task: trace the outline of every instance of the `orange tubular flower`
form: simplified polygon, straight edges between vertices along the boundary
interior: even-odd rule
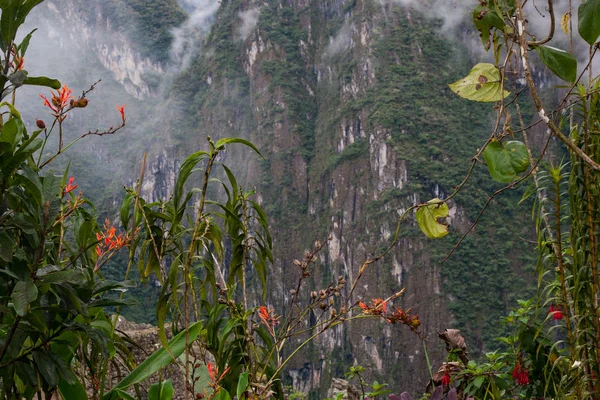
[[[212,363],[208,363],[207,366],[208,372],[210,377],[213,382],[215,382],[216,376],[215,369]]]
[[[75,177],[70,177],[68,182],[64,189],[63,194],[63,196],[69,193],[78,187],[78,185],[77,184],[73,185]]]
[[[121,115],[123,123],[126,119],[124,109],[126,105],[127,104],[123,104],[122,106],[117,105],[117,109]]]

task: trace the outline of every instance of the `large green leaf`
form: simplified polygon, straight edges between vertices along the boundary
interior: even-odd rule
[[[494,139],[486,148],[483,154],[491,176],[497,181],[506,183],[511,182],[516,178],[518,174],[525,171],[530,166],[529,158],[526,146],[521,141],[510,141],[503,144]]]
[[[49,78],[47,77],[41,76],[39,77],[27,77],[23,82],[24,85],[28,85],[41,86],[48,87],[57,90],[61,88],[61,84],[59,80]]]
[[[58,385],[60,376],[57,370],[57,366],[54,361],[52,357],[45,351],[41,350],[33,351],[33,358],[37,368],[40,373],[49,386],[54,387]]]
[[[173,385],[171,379],[166,381],[158,382],[152,384],[148,392],[148,400],[172,400],[174,394],[174,390]]]
[[[5,230],[0,230],[0,259],[1,259],[7,262],[11,261],[14,247],[16,243],[11,235]]]
[[[546,66],[556,75],[563,80],[573,83],[577,80],[577,60],[569,53],[563,50],[548,46],[537,46],[535,49]]]
[[[578,9],[578,30],[580,35],[588,44],[593,45],[597,40],[600,35],[600,0],[584,0],[580,5]]]
[[[427,202],[426,205],[421,206],[417,209],[416,218],[420,228],[426,236],[433,239],[442,238],[448,234],[448,226],[445,220],[449,214],[449,209],[446,203],[439,199],[435,198]]]
[[[153,374],[171,363],[175,359],[182,354],[186,346],[186,332],[184,329],[169,342],[169,352],[165,348],[161,348],[152,354],[135,369],[115,386],[112,390],[103,396],[102,400],[107,400],[118,399],[116,389],[126,390],[129,387],[145,380]],[[189,326],[187,335],[190,343],[194,341],[200,333],[202,326],[202,322],[197,322]]]
[[[31,281],[20,281],[16,283],[11,296],[13,303],[15,309],[18,315],[23,317],[27,314],[29,307],[30,303],[37,299],[38,293],[38,289],[36,285]]]
[[[479,63],[473,67],[467,76],[449,85],[450,89],[460,96],[467,99],[480,102],[495,102],[507,97],[510,93],[502,88],[500,71],[492,64],[486,63]]]
[[[64,399],[76,399],[87,400],[88,398],[87,394],[83,385],[78,381],[72,384],[70,384],[63,379],[59,383],[58,388],[60,393]]]
[[[20,139],[25,129],[23,123],[20,119],[16,118],[12,118],[4,124],[0,133],[0,142],[4,142],[10,144],[11,148],[14,149],[16,144]]]
[[[12,0],[8,1],[4,1],[0,2],[0,7],[2,10],[2,14],[0,18],[0,31],[2,35],[3,45],[6,46],[14,40],[19,26],[23,24],[30,11],[37,5],[43,2],[43,0],[29,0],[21,1]]]

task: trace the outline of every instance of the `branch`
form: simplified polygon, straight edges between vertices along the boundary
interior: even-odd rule
[[[527,40],[525,34],[525,29],[521,1],[517,1],[517,17],[518,37],[524,72],[527,83],[538,114],[550,129],[553,135],[563,142],[566,146],[594,170],[600,171],[600,165],[593,160],[580,148],[570,139],[566,137],[554,123],[546,114],[533,79],[529,65],[528,46]]]

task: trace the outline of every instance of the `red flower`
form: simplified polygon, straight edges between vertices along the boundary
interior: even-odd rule
[[[446,370],[443,377],[442,377],[441,381],[442,385],[447,386],[449,385],[451,380],[447,370]]]
[[[213,363],[208,363],[207,366],[208,372],[211,379],[214,382],[216,378],[215,370],[212,364]]]
[[[63,196],[69,193],[78,187],[78,186],[76,183],[75,185],[73,184],[74,180],[74,177],[70,177],[68,182],[64,189],[63,194]]]
[[[226,368],[224,372],[217,378],[218,372],[217,368],[211,363],[207,363],[207,366],[208,372],[212,382],[213,382],[212,385],[215,385],[222,380],[225,375],[229,372],[230,368],[230,367]]]
[[[279,322],[280,317],[275,317],[275,313],[272,307],[267,308],[266,306],[260,306],[258,311],[259,317],[261,321],[267,328],[272,336],[275,336],[274,328]]]
[[[564,315],[561,310],[560,307],[554,305],[550,305],[548,313],[551,314],[552,314],[552,319],[555,320],[560,320],[564,318]]]
[[[116,235],[116,229],[107,218],[104,225],[104,232],[101,233],[97,232],[96,236],[98,243],[96,246],[96,252],[98,256],[98,260],[94,269],[94,273],[100,268],[103,263],[100,263],[100,258],[107,254],[108,254],[107,259],[113,256],[116,251],[128,245],[131,239],[129,235],[122,234]]]
[[[523,366],[519,360],[517,360],[512,375],[513,379],[517,380],[517,385],[524,386],[529,384],[529,374],[527,368]]]
[[[123,104],[122,106],[117,105],[117,109],[121,115],[122,119],[123,123],[126,119],[124,109],[126,105],[127,104]]]
[[[22,70],[24,67],[24,57],[15,57],[15,61],[16,65],[15,66],[15,70]]]

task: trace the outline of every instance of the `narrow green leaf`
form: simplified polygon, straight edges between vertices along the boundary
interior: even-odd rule
[[[241,399],[248,386],[248,375],[249,375],[248,371],[246,371],[239,375],[237,390],[237,399]]]
[[[600,0],[585,0],[578,6],[578,30],[580,35],[589,45],[593,45],[597,40],[600,35]]]
[[[143,381],[153,374],[169,364],[182,354],[186,346],[186,332],[184,329],[169,342],[169,353],[165,348],[161,348],[152,354],[135,369],[115,386],[110,392],[103,396],[103,400],[115,399],[117,389],[125,390],[132,385]],[[202,325],[201,322],[197,322],[188,327],[188,335],[190,343],[194,341],[200,333]]]
[[[418,208],[416,212],[416,219],[421,230],[426,236],[433,239],[442,238],[448,234],[448,226],[445,220],[449,214],[449,208],[447,204],[436,198],[429,201],[424,205]]]
[[[256,146],[249,141],[241,138],[225,138],[221,139],[215,143],[215,148],[221,151],[226,144],[234,143],[238,143],[243,144],[253,149],[260,157],[264,158]]]
[[[24,85],[28,85],[41,86],[48,87],[57,90],[61,88],[61,84],[59,80],[49,78],[47,77],[41,76],[39,77],[27,77],[23,82]]]
[[[34,28],[30,33],[25,36],[21,42],[18,47],[19,53],[22,57],[25,55],[29,45],[29,43],[33,34],[37,29],[38,28]]]
[[[22,317],[26,315],[28,311],[30,303],[37,299],[38,293],[38,289],[36,285],[31,281],[20,281],[16,283],[11,296],[13,303],[15,309],[18,315]]]
[[[548,46],[537,46],[535,49],[546,66],[556,75],[563,80],[573,83],[577,80],[577,60],[569,53],[563,50]]]
[[[522,142],[516,141],[510,141],[503,144],[497,141],[492,141],[486,148],[483,154],[491,176],[497,181],[505,183],[511,182],[516,178],[519,173],[526,171],[529,166],[529,158],[526,146]]]
[[[134,400],[138,400],[130,394],[125,391],[126,390],[116,389],[115,392],[117,396],[118,397],[112,397],[117,399]]]
[[[208,157],[208,153],[205,151],[199,151],[187,157],[180,168],[179,171],[174,189],[173,198],[175,208],[178,210],[182,204],[181,205],[181,200],[185,183],[189,177],[193,170],[200,161]]]
[[[49,271],[42,275],[37,277],[45,284],[54,283],[60,284],[61,283],[65,283],[80,284],[86,281],[86,278],[81,271],[73,269],[67,269],[51,272]]]
[[[474,101],[481,102],[493,102],[500,101],[511,93],[502,89],[501,75],[499,70],[492,64],[486,63],[479,63],[473,67],[467,76],[449,85],[450,89],[461,97]]]

